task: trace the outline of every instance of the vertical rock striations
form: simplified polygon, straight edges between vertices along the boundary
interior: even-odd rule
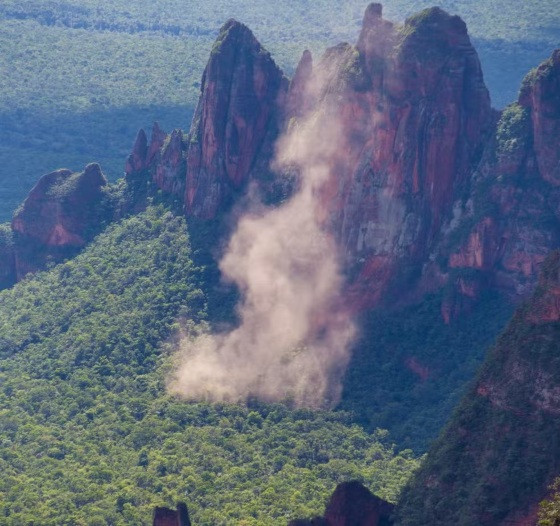
[[[381,4],[371,4],[367,9],[357,46],[341,45],[326,51],[307,84],[312,91],[321,84],[315,107],[328,107],[333,113],[333,125],[341,127],[346,143],[341,148],[337,178],[325,192],[324,211],[344,250],[352,274],[357,275],[352,290],[352,300],[358,307],[377,305],[405,267],[419,270],[435,246],[442,225],[452,214],[453,202],[468,180],[478,161],[492,126],[492,117],[488,92],[485,88],[479,61],[462,20],[436,8],[428,9],[411,18],[401,27],[383,19]],[[304,92],[296,75],[290,91],[290,109],[297,115],[292,94]],[[307,62],[301,62],[301,70],[308,71]]]
[[[186,151],[188,139],[181,130],[173,130],[171,134],[166,137],[157,154],[157,164],[152,175],[153,180],[157,188],[168,194],[182,198],[185,190],[186,156]],[[152,142],[158,141],[158,136],[153,133],[154,139]],[[148,166],[151,161],[147,160]]]
[[[222,28],[219,36],[213,47],[210,59],[203,76],[201,96],[192,123],[188,148],[188,162],[186,179],[185,206],[187,213],[204,218],[213,218],[222,203],[245,184],[267,137],[274,140],[280,106],[284,100],[287,83],[281,71],[245,25],[230,19]]]
[[[166,194],[182,200],[184,194],[186,175],[186,152],[189,138],[180,130],[174,130],[168,135],[159,127],[158,123],[154,123],[149,144],[144,130],[139,131],[132,151],[127,160],[125,168],[125,178],[132,193],[131,199],[134,203],[133,209],[144,206],[146,197],[159,190]]]

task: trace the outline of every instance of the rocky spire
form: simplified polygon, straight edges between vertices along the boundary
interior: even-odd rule
[[[164,143],[167,135],[160,127],[158,122],[154,122],[152,130],[150,143],[149,148],[147,153],[146,164],[148,166],[152,165]]]
[[[357,44],[357,48],[363,56],[368,72],[374,79],[379,70],[383,68],[383,63],[387,58],[389,53],[395,42],[395,33],[394,24],[382,18],[382,5],[379,3],[370,3],[366,9],[363,20],[362,27]]]
[[[391,517],[394,506],[388,502],[374,495],[358,481],[351,481],[338,484],[327,504],[324,517],[316,517],[309,520],[303,519],[291,521],[288,526],[389,526],[393,524]]]
[[[154,168],[152,177],[158,188],[169,194],[177,195],[182,198],[184,194],[186,175],[186,150],[187,146],[182,130],[173,130],[172,132],[159,151],[158,163]],[[159,136],[155,136],[156,142]]]
[[[519,99],[519,104],[530,109],[533,129],[534,148],[540,174],[542,178],[556,186],[560,186],[560,145],[559,141],[560,133],[560,49],[556,49],[550,58],[539,65],[539,67],[529,73],[524,80]]]
[[[266,136],[273,128],[279,105],[287,89],[287,82],[281,71],[246,26],[230,19],[222,28],[212,50],[211,56],[204,72],[200,97],[191,128],[189,145],[185,203],[187,212],[201,217],[213,217],[219,206],[235,188],[240,188],[247,180],[256,158],[262,147]]]
[[[133,149],[126,162],[125,171],[128,174],[139,171],[145,168],[146,159],[148,146],[146,133],[143,129],[139,129],[133,148]]]
[[[305,50],[298,64],[293,77],[290,83],[286,106],[286,112],[288,117],[299,117],[306,113],[310,108],[313,102],[308,91],[308,83],[312,75],[313,69],[313,58],[310,50]]]

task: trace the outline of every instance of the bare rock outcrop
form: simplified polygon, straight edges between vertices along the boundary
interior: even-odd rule
[[[324,516],[306,520],[297,520],[290,522],[288,526],[389,526],[393,524],[391,517],[394,509],[393,505],[374,495],[358,481],[349,481],[338,485],[328,502]]]
[[[28,273],[43,268],[48,261],[56,262],[73,255],[90,241],[102,227],[106,211],[103,205],[107,181],[98,164],[94,163],[86,166],[83,172],[76,173],[69,170],[59,170],[43,176],[31,191],[22,205],[14,215],[11,226],[14,234],[14,259],[16,278],[21,279]]]
[[[191,126],[186,178],[185,205],[187,213],[204,218],[213,218],[221,204],[225,202],[235,190],[239,190],[247,181],[267,137],[274,138],[280,109],[284,102],[288,84],[282,72],[246,26],[231,19],[223,26],[213,47],[210,59],[203,75],[200,99]]]

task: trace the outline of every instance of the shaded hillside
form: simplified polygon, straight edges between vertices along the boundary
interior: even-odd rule
[[[505,330],[491,349],[475,381],[459,405],[443,433],[431,448],[422,467],[402,496],[398,512],[398,525],[468,525],[529,524],[536,516],[536,504],[547,495],[547,486],[560,471],[560,426],[558,418],[560,411],[560,298],[560,252],[553,252],[543,265],[539,285],[531,300],[519,308]]]
[[[446,423],[454,408],[463,395],[465,387],[478,369],[488,347],[508,321],[513,308],[505,298],[488,292],[470,313],[448,325],[441,322],[441,295],[427,296],[421,304],[390,312],[372,311],[363,317],[361,335],[353,353],[346,375],[340,408],[354,412],[358,421],[371,430],[380,427],[390,429],[391,435],[400,447],[412,448],[415,452],[424,452]]]

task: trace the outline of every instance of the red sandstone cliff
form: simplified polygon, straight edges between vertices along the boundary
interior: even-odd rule
[[[463,199],[455,204],[455,216],[446,228],[438,257],[447,260],[446,266],[452,275],[467,270],[477,270],[479,279],[509,294],[514,300],[525,297],[534,289],[540,265],[550,251],[560,246],[560,136],[560,51],[555,51],[551,58],[526,76],[517,102],[505,109],[497,122],[495,134],[487,145],[485,155],[474,176],[470,190]],[[444,305],[444,313],[457,308],[456,300],[461,294],[456,294],[454,299]]]
[[[202,92],[191,126],[186,178],[185,204],[186,212],[203,218],[214,217],[219,207],[236,190],[240,189],[247,181],[260,153],[264,151],[266,138],[275,138],[279,109],[283,103],[287,86],[287,81],[268,53],[261,46],[247,27],[231,19],[222,28],[213,49],[202,79]]]
[[[381,4],[371,4],[367,9],[357,46],[341,45],[328,50],[310,74],[310,59],[305,57],[298,69],[290,90],[288,107],[296,118],[301,111],[294,101],[294,93],[304,97],[301,78],[306,76],[308,85],[326,84],[317,95],[315,107],[327,105],[334,107],[334,125],[341,125],[344,140],[335,179],[325,193],[324,206],[332,228],[345,252],[347,264],[359,275],[352,287],[352,302],[358,307],[377,305],[404,265],[421,265],[434,247],[443,222],[451,216],[454,201],[478,162],[485,142],[491,132],[492,116],[488,92],[484,84],[479,61],[462,20],[437,8],[427,9],[398,26],[383,19]]]
[[[531,117],[533,136],[533,146],[539,171],[544,180],[556,186],[560,186],[560,151],[558,138],[560,134],[560,49],[554,52],[549,60],[545,61],[528,75],[524,81],[519,100],[520,105],[529,109],[531,113]]]
[[[183,198],[186,214],[206,219],[213,218],[231,200],[232,194],[243,189],[253,171],[267,171],[284,106],[288,82],[267,51],[263,49],[250,30],[241,23],[231,20],[222,27],[203,75],[201,93],[189,134],[176,130],[168,136],[155,124],[149,146],[145,131],[140,131],[125,167],[127,180],[140,185],[147,180],[165,193]],[[142,193],[149,194],[150,189],[144,189]]]
[[[20,208],[14,215],[11,226],[14,234],[13,244],[15,273],[18,280],[22,278],[28,273],[40,269],[49,261],[57,262],[74,254],[89,241],[93,238],[102,226],[104,191],[107,181],[98,164],[89,164],[82,173],[75,173],[69,170],[59,170],[43,176],[31,191]]]

